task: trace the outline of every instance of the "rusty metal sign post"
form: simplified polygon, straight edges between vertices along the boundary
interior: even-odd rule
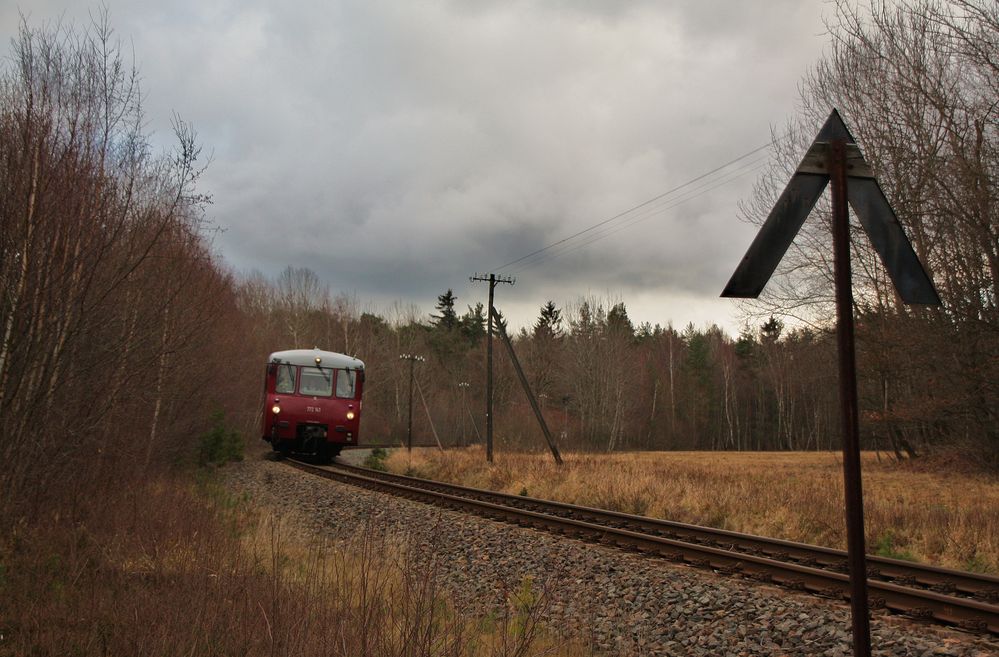
[[[876,179],[835,108],[814,141],[724,290],[721,297],[754,298],[759,295],[827,184],[831,182],[833,225],[834,274],[837,315],[837,337],[839,360],[839,389],[843,432],[844,478],[854,654],[858,657],[871,657],[871,647],[866,568],[855,351],[848,203],[852,206],[903,301],[908,304],[940,305],[940,300],[929,277],[919,261]]]

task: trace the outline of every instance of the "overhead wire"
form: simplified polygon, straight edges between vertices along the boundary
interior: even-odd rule
[[[767,158],[759,158],[738,169],[706,182],[687,191],[681,196],[670,199],[665,203],[653,207],[647,208],[641,213],[631,215],[618,224],[605,226],[599,231],[590,235],[582,242],[567,243],[525,261],[509,273],[516,273],[559,256],[570,253],[595,242],[676,207],[688,201],[703,195],[736,179],[752,171],[758,170],[764,166]]]
[[[628,216],[659,201],[666,199],[677,192],[714,175],[733,165],[773,146],[771,141],[736,157],[731,160],[630,208],[559,240],[491,270],[493,272],[497,272],[549,251],[611,223]]]
[[[604,226],[598,231],[588,236],[584,241],[568,243],[569,237],[547,250],[540,250],[523,258],[518,266],[506,272],[511,275],[520,273],[535,266],[576,251],[604,238],[619,232],[701,196],[748,174],[761,169],[767,164],[768,156],[755,159],[733,171],[728,172],[691,189],[677,197],[668,199],[665,203],[645,209],[642,213],[630,215],[618,224]]]

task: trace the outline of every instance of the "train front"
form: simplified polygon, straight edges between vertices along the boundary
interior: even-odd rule
[[[319,460],[327,462],[337,455],[343,446],[358,443],[362,393],[364,381],[364,362],[343,354],[315,349],[272,352],[268,360],[265,381],[265,400],[263,418],[263,439],[271,443],[274,450],[285,455],[292,452],[315,455]]]

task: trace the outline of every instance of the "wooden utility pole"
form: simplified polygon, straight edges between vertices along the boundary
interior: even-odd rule
[[[484,281],[489,283],[487,322],[487,372],[486,411],[487,433],[486,458],[489,463],[493,462],[493,348],[492,344],[494,305],[494,290],[497,283],[515,284],[515,278],[491,273],[487,275],[476,273],[469,281]]]
[[[457,384],[462,394],[462,404],[460,413],[461,419],[461,426],[458,441],[458,447],[465,447],[465,410],[467,406],[466,401],[466,392],[469,386],[469,382],[462,381]]]
[[[421,356],[409,354],[403,354],[398,357],[402,360],[408,360],[410,364],[409,373],[409,390],[408,413],[407,449],[411,454],[412,446],[412,425],[413,415],[412,410],[414,379],[414,367],[416,362],[422,362],[426,359]]]

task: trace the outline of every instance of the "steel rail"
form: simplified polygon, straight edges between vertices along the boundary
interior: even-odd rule
[[[583,506],[467,487],[459,485],[377,471],[337,462],[335,466],[372,476],[407,482],[411,485],[495,500],[499,503],[549,512],[554,510],[560,514],[613,526],[693,542],[766,556],[781,561],[793,560],[800,564],[847,573],[846,552],[837,549],[707,527]],[[905,586],[919,585],[944,594],[959,592],[986,602],[999,602],[999,577],[944,568],[873,555],[867,555],[868,576]]]
[[[640,529],[599,524],[600,516],[626,519],[637,518],[657,524],[665,521],[487,491],[337,464],[330,469],[289,459],[289,465],[319,476],[499,520],[608,544],[730,574],[736,574],[835,599],[849,600],[850,586],[849,577],[844,573],[786,561],[787,550],[770,551],[771,556],[733,551],[730,544],[724,547],[650,533]],[[999,635],[999,606],[987,602],[879,580],[869,580],[868,588],[873,606],[886,608],[897,613]],[[548,508],[563,511],[567,508],[588,513],[587,519],[567,517],[500,503],[514,501],[530,503],[536,509]],[[786,541],[773,541],[761,537],[725,532],[727,536],[747,537],[757,544],[769,542],[785,546],[815,547]],[[699,530],[710,529],[677,523],[668,523]],[[479,495],[491,496],[495,501],[476,499]]]
[[[406,447],[405,443],[398,442],[394,443],[364,444],[343,444],[339,445],[342,451],[347,451],[369,449],[397,449]],[[414,444],[413,448],[438,448],[437,444]],[[448,448],[446,445],[444,449]]]

